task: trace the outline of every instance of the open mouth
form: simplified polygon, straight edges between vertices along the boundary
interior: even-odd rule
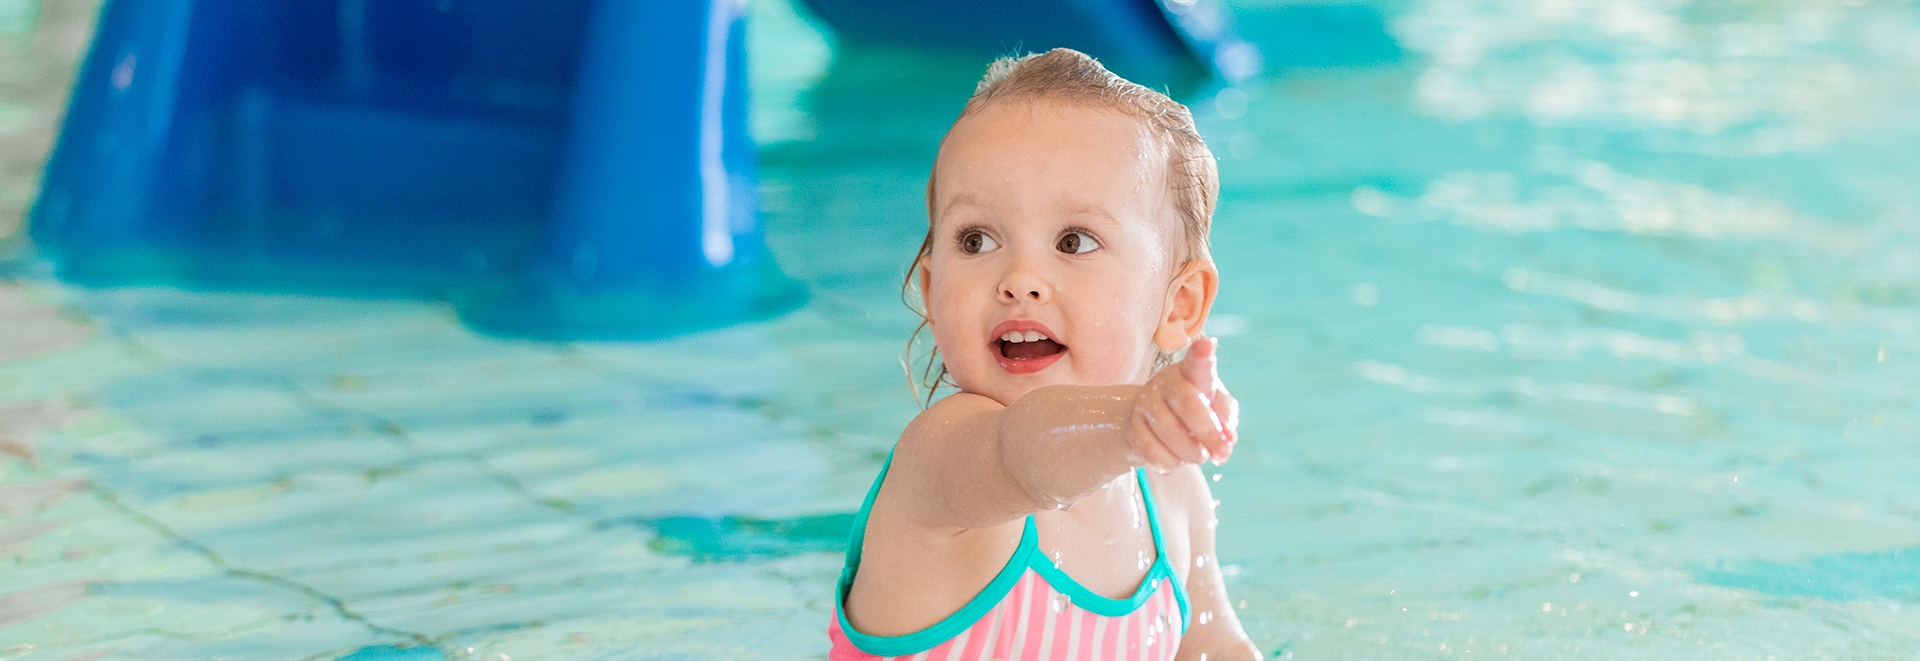
[[[1037,331],[1009,331],[995,341],[999,362],[1003,368],[1014,373],[1028,373],[1040,370],[1053,363],[1067,350],[1066,346]]]

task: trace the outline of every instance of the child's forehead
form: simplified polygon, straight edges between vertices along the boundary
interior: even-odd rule
[[[1012,147],[1028,150],[1038,147],[1048,147],[1108,152],[1125,151],[1132,159],[1164,155],[1165,144],[1154,135],[1148,122],[1123,110],[1081,102],[1034,99],[999,101],[966,114],[956,121],[941,145],[941,157],[958,147],[994,149]],[[1082,137],[1096,140],[1103,149],[1086,150],[1086,142],[1068,139],[1035,141],[1035,137],[1069,138]]]
[[[1057,103],[1001,102],[961,117],[942,143],[931,174],[937,187],[944,178],[999,175],[1010,176],[1020,172],[1077,178],[1091,177],[1124,178],[1129,185],[1145,184],[1164,176],[1165,148],[1138,118],[1113,110]]]
[[[986,215],[1012,222],[1029,212],[1098,229],[1137,225],[1156,234],[1168,233],[1175,213],[1169,191],[1166,146],[1151,133],[1147,122],[1119,110],[1079,103],[1048,101],[1002,100],[962,116],[943,143],[929,180],[929,212],[934,226],[977,220]]]

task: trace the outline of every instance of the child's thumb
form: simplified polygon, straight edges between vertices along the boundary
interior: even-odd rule
[[[1190,347],[1180,366],[1182,375],[1187,381],[1204,390],[1210,389],[1215,378],[1217,339],[1209,337],[1200,337]]]

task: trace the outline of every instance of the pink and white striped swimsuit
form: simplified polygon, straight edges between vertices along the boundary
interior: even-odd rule
[[[884,467],[856,520],[838,592],[835,617],[829,624],[830,661],[873,661],[881,659],[909,659],[913,661],[1048,661],[1078,659],[1157,661],[1174,659],[1187,626],[1188,596],[1164,555],[1160,554],[1130,599],[1112,599],[1092,592],[1064,573],[1038,547],[1034,517],[1027,516],[1019,547],[996,578],[956,613],[928,628],[905,636],[885,637],[865,635],[853,629],[846,619],[843,606],[858,566],[867,515],[886,473]],[[1155,504],[1144,471],[1136,471],[1156,551],[1164,547]]]

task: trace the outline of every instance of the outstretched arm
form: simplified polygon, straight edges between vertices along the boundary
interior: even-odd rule
[[[912,478],[888,482],[903,486],[907,513],[925,527],[969,529],[992,527],[1038,510],[1064,508],[1134,467],[1148,464],[1167,469],[1210,460],[1225,461],[1236,439],[1237,405],[1216,376],[1215,339],[1201,338],[1178,365],[1163,369],[1141,386],[1051,386],[1038,389],[1004,407],[986,397],[963,393],[942,400],[921,414],[905,431],[894,457],[893,469]]]

